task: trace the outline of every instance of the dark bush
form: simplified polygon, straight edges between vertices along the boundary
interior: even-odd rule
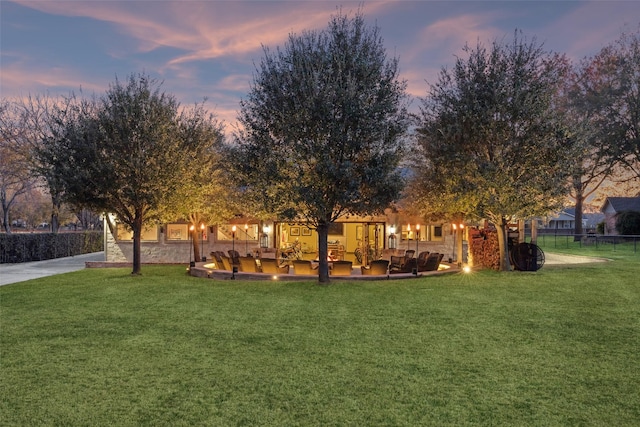
[[[616,229],[620,235],[640,235],[640,212],[632,211],[624,211],[616,214]]]
[[[15,263],[44,260],[95,252],[103,251],[103,232],[95,231],[75,233],[30,233],[0,234],[0,263]]]

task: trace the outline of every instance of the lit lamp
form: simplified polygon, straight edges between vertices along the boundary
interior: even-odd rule
[[[247,256],[249,255],[248,250],[248,228],[249,228],[248,224],[245,224],[244,228],[245,232],[245,252]]]
[[[200,228],[201,230],[200,238],[201,242],[201,256],[200,258],[203,263],[205,260],[203,253],[204,249],[203,246],[204,235],[205,225],[202,223]]]
[[[195,227],[192,223],[189,227],[189,247],[190,245],[189,253],[190,259],[189,263],[190,267],[194,267],[195,265],[195,261],[192,261],[192,255],[192,251],[194,251],[193,246],[191,240],[193,236],[193,232],[195,229]],[[194,258],[196,257],[195,253],[194,252],[193,257]]]
[[[235,241],[236,225],[232,226],[232,252],[235,256]],[[235,274],[237,271],[237,266],[234,264],[232,267],[232,275],[231,279],[234,280],[235,278]],[[233,263],[233,259],[232,257],[232,261]]]
[[[395,250],[397,246],[397,242],[395,233],[396,231],[396,227],[392,224],[389,228],[389,232],[390,234],[388,239],[389,241],[388,243],[389,249],[393,249]]]

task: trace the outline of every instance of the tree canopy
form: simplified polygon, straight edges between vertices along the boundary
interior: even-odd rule
[[[54,170],[64,188],[64,199],[77,206],[84,206],[116,215],[117,219],[133,231],[133,274],[139,274],[141,265],[140,246],[142,229],[178,212],[176,193],[187,197],[202,197],[197,188],[189,187],[189,191],[185,190],[201,172],[200,168],[212,168],[211,155],[214,145],[220,137],[217,124],[203,109],[182,110],[174,97],[161,91],[161,83],[143,74],[130,76],[124,83],[117,79],[103,96],[96,100],[81,99],[65,110],[53,115],[54,120],[67,116],[69,108],[73,109],[74,120],[64,120],[59,132],[51,135],[40,147],[39,157]]]
[[[560,207],[566,195],[569,155],[563,147],[565,136],[553,102],[562,70],[562,59],[546,52],[533,40],[529,41],[517,31],[511,44],[495,40],[489,49],[479,42],[475,48],[465,47],[466,56],[457,59],[453,70],[443,69],[422,103],[417,152],[413,166],[413,179],[409,190],[416,208],[425,215],[456,217],[488,218],[496,227],[500,238],[501,268],[509,269],[505,229],[510,219],[542,215]]]
[[[348,214],[369,214],[382,211],[400,196],[403,181],[398,169],[404,146],[404,139],[409,121],[406,109],[405,82],[398,79],[398,59],[388,59],[377,27],[368,27],[360,13],[351,18],[341,14],[332,17],[326,30],[299,35],[291,34],[284,47],[273,52],[266,48],[246,99],[242,100],[239,120],[244,129],[237,136],[233,158],[238,175],[250,199],[259,201],[266,211],[283,218],[304,221],[317,229],[319,238],[320,282],[328,282],[327,251],[328,224]]]
[[[590,113],[594,118],[594,129],[598,131],[603,144],[618,161],[631,172],[636,179],[640,178],[640,29],[634,32],[622,34],[619,39],[602,49],[593,59],[590,65],[590,70],[595,81],[589,88],[588,108]]]

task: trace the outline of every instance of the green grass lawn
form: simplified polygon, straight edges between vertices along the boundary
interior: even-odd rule
[[[93,269],[0,287],[0,425],[119,425],[179,426],[184,425],[364,426],[529,425],[634,426],[640,423],[640,265],[631,257],[608,263],[544,268],[537,272],[496,273],[490,271],[395,281],[345,282],[335,280],[325,288],[312,282],[266,282],[216,281],[187,277],[183,267],[143,267],[142,277],[132,277],[127,269]]]

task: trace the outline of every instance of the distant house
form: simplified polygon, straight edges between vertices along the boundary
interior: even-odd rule
[[[537,218],[537,224],[538,232],[541,234],[574,234],[576,225],[575,214],[575,208],[569,207],[564,209],[560,212],[549,216],[545,218]],[[604,215],[600,213],[594,213],[584,212],[582,218],[582,224],[584,233],[594,232],[598,223],[604,220]]]
[[[640,212],[640,197],[608,197],[605,201],[601,210],[605,217],[605,235],[615,235],[619,234],[616,229],[615,222],[616,224],[616,217],[618,213],[626,211],[633,211]]]
[[[569,209],[566,209],[554,216],[548,218],[548,224],[543,225],[543,229],[547,231],[563,231],[571,233],[575,230],[575,212],[569,211]]]

